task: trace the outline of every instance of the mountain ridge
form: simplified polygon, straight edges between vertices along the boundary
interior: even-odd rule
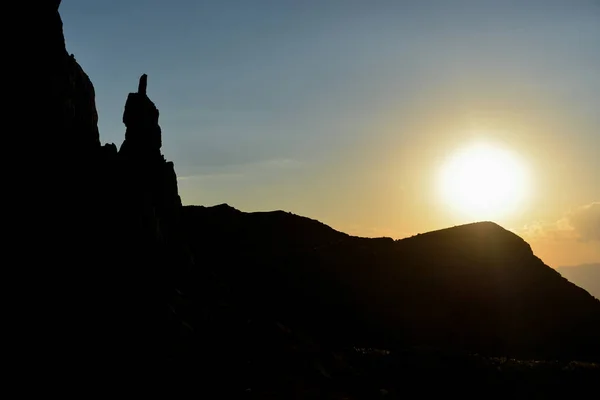
[[[247,213],[238,211],[229,213],[237,217],[221,221],[211,207],[196,208],[184,206],[186,226],[193,253],[195,244],[203,243],[205,257],[207,248],[222,254],[221,271],[246,298],[254,296],[244,288],[253,287],[252,293],[261,293],[255,307],[270,310],[286,323],[327,327],[333,336],[355,332],[348,340],[391,348],[395,340],[412,345],[454,346],[479,351],[527,356],[566,357],[570,354],[586,358],[586,352],[560,343],[571,335],[598,355],[600,350],[586,330],[600,333],[600,302],[543,263],[522,238],[492,222],[473,223],[420,234],[406,239],[364,238],[344,234],[314,220],[282,212]],[[583,331],[573,334],[571,330],[575,326],[581,326]],[[279,298],[279,304],[272,304],[272,298]]]

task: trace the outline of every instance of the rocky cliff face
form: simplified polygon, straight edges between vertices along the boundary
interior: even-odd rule
[[[20,313],[30,350],[48,360],[59,357],[70,370],[99,369],[104,361],[117,357],[141,365],[146,360],[164,360],[169,352],[166,345],[170,334],[177,334],[181,324],[170,308],[176,290],[178,274],[190,266],[192,261],[179,232],[181,205],[173,163],[166,160],[161,153],[161,131],[158,121],[159,111],[146,94],[147,77],[143,74],[137,92],[130,93],[125,104],[123,119],[126,128],[125,139],[118,152],[114,144],[100,145],[94,86],[74,57],[66,51],[58,7],[61,1],[51,1],[40,7],[40,34],[35,48],[44,59],[37,80],[39,85],[36,100],[40,106],[43,130],[31,127],[26,137],[28,166],[35,172],[35,181],[30,185],[21,184],[21,208],[23,216],[15,230],[15,247],[21,249],[21,277],[29,288],[28,300]]]

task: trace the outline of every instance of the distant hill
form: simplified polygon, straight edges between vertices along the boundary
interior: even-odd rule
[[[572,282],[588,291],[592,295],[599,299],[600,299],[600,263],[596,263],[594,264],[585,264],[574,266],[566,266],[557,268],[560,274],[567,279]]]
[[[339,232],[317,221],[280,211],[257,213],[245,213],[225,205],[212,207],[186,206],[183,214],[190,243],[198,263],[208,262],[232,287],[234,292],[249,310],[259,310],[291,326],[301,326],[331,342],[388,348],[407,346],[427,346],[526,357],[549,358],[559,357],[600,358],[600,302],[542,262],[523,239],[493,223],[486,222],[445,229],[395,241],[389,238],[372,239],[355,237]]]

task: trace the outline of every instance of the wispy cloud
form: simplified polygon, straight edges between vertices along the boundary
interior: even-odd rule
[[[565,216],[554,222],[550,223],[542,223],[538,222],[527,225],[521,230],[523,234],[530,237],[560,239],[575,239],[583,242],[600,241],[600,201],[596,201],[586,205],[577,207],[568,212]]]
[[[600,241],[600,201],[598,201],[579,208],[570,213],[567,217],[567,221],[576,233],[581,241]]]

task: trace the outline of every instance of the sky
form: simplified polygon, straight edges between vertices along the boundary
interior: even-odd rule
[[[600,262],[600,16],[600,0],[414,0],[264,0],[162,0],[63,0],[60,8],[68,52],[72,53],[95,85],[101,142],[120,145],[125,137],[122,114],[127,94],[136,90],[140,74],[148,73],[148,94],[160,110],[164,155],[175,163],[183,203],[209,206],[224,203],[244,211],[283,210],[319,220],[338,230],[358,236],[400,238],[477,220],[455,211],[440,193],[439,175],[452,155],[475,142],[487,142],[513,153],[528,177],[526,195],[520,205],[493,221],[527,239],[537,256],[552,267]]]

